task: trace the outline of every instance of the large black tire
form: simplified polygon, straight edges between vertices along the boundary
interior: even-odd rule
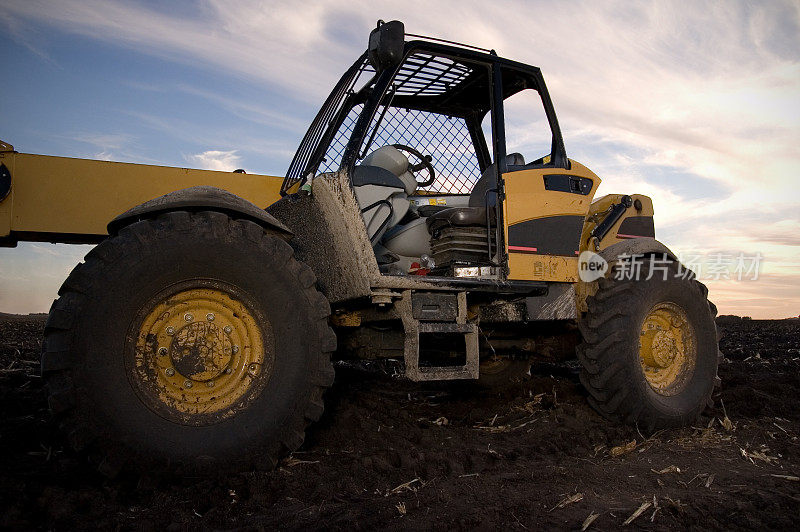
[[[616,280],[613,276],[599,279],[597,293],[587,299],[588,312],[579,323],[584,342],[576,350],[582,366],[580,379],[588,393],[588,400],[594,409],[606,418],[627,423],[650,433],[659,429],[689,425],[695,421],[707,406],[712,404],[711,395],[718,382],[717,371],[720,355],[715,321],[716,307],[707,300],[707,289],[691,275],[685,278],[675,275],[679,272],[677,264],[670,263],[666,278],[659,272],[648,280]],[[660,391],[645,377],[644,358],[640,353],[640,338],[645,320],[659,306],[681,309],[695,336],[696,355],[693,367],[689,364],[673,385]],[[650,271],[644,266],[642,272]]]
[[[315,288],[315,277],[310,269],[295,259],[290,244],[251,221],[233,219],[219,212],[169,212],[155,219],[135,222],[95,247],[67,278],[51,308],[43,345],[42,368],[49,390],[49,403],[74,450],[84,452],[103,474],[114,475],[123,467],[138,470],[185,472],[211,472],[273,467],[281,457],[302,445],[306,426],[323,414],[323,391],[332,383],[334,374],[329,355],[336,349],[336,338],[328,323],[330,304]],[[270,357],[247,382],[246,393],[225,411],[203,416],[170,411],[170,405],[155,404],[138,383],[132,357],[142,355],[136,344],[142,317],[157,300],[177,291],[177,287],[213,288],[236,298],[253,317],[253,328],[263,339],[264,353]],[[145,357],[155,358],[157,348],[166,353],[168,348],[155,346]]]

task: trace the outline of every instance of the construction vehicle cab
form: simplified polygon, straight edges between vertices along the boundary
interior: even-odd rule
[[[374,30],[371,45],[397,48],[399,33],[402,53],[369,49],[343,76],[323,106],[296,153],[281,189],[284,195],[309,186],[317,176],[337,171],[346,173],[359,205],[381,273],[393,275],[425,272],[435,276],[501,280],[575,281],[583,220],[600,179],[592,173],[567,159],[558,122],[540,69],[500,58],[492,51],[457,47],[421,39],[402,42],[402,23],[390,22]],[[534,96],[549,126],[549,153],[539,157],[507,152],[504,101],[524,90]],[[378,61],[381,54],[393,57],[392,61]]]

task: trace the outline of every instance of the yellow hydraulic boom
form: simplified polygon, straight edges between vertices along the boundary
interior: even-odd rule
[[[282,177],[93,160],[17,153],[11,145],[0,141],[0,245],[14,246],[18,240],[75,243],[97,243],[107,235],[106,225],[118,215],[137,205],[170,192],[198,185],[211,185],[231,192],[261,207],[265,207],[278,200]]]

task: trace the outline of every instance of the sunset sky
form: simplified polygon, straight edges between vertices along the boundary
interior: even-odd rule
[[[0,48],[4,62],[0,82],[0,137],[21,152],[223,170],[241,167],[252,173],[283,175],[306,128],[339,76],[365,48],[368,34],[378,20],[402,19],[408,31],[494,48],[502,56],[541,67],[560,120],[568,155],[588,166],[603,179],[599,193],[644,193],[654,199],[657,238],[687,259],[702,265],[699,270],[721,312],[764,318],[800,315],[800,1],[739,2],[513,1],[346,1],[273,2],[205,0],[178,2],[103,0],[3,0],[0,6]],[[46,312],[61,282],[90,247],[31,243],[0,251],[0,312]],[[758,256],[759,270],[736,280],[735,263],[740,256],[751,262]],[[729,266],[732,279],[707,279],[723,263]]]

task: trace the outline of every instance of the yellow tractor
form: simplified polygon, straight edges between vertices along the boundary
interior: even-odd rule
[[[310,126],[283,178],[232,172],[205,171],[22,154],[6,143],[0,147],[0,245],[32,241],[97,244],[65,281],[47,319],[42,358],[51,407],[73,448],[91,458],[100,470],[111,475],[124,467],[200,472],[269,466],[302,444],[306,427],[322,415],[324,390],[334,381],[333,358],[402,358],[406,377],[414,381],[471,379],[490,387],[527,373],[533,360],[560,361],[578,356],[589,403],[602,415],[650,431],[692,423],[712,400],[719,355],[714,306],[707,301],[707,290],[654,235],[652,202],[647,196],[615,194],[594,199],[601,180],[586,167],[567,157],[555,112],[540,69],[499,57],[495,52],[405,33],[402,23],[391,21],[372,30],[367,51],[344,73]],[[523,96],[538,107],[546,133],[545,156],[508,152],[512,102]]]

